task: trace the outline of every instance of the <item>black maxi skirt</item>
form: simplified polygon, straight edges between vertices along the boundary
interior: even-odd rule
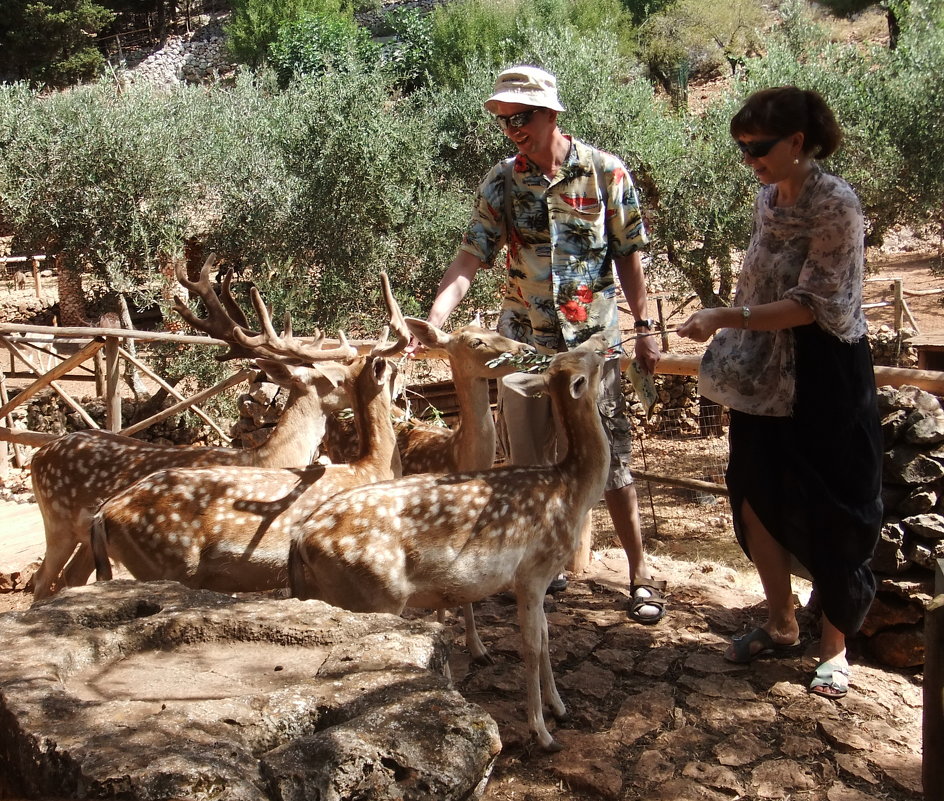
[[[882,526],[881,469],[883,450],[871,353],[866,336],[854,343],[845,343],[814,324],[793,328],[796,360],[796,401],[792,417],[766,417],[731,411],[729,435],[730,453],[726,477],[738,541],[749,558],[741,512],[745,499],[774,538],[809,572],[826,618],[848,636],[859,630],[875,594],[875,581],[869,565]]]

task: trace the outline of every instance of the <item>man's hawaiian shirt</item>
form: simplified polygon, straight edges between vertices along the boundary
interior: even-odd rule
[[[623,257],[643,247],[648,242],[636,189],[628,172],[619,159],[572,138],[570,154],[552,181],[522,154],[496,164],[482,183],[461,248],[490,265],[503,244],[507,244],[507,273],[498,330],[506,336],[535,346],[541,352],[552,353],[571,348],[602,330],[613,346],[620,342],[612,259]],[[505,171],[513,164],[511,188],[513,228],[510,237],[505,237]]]

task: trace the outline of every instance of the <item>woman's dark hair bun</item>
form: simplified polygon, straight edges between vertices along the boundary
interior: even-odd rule
[[[760,90],[751,94],[740,109],[731,120],[730,131],[733,137],[745,134],[767,135],[776,137],[787,136],[801,130],[804,134],[804,152],[818,158],[825,158],[835,152],[842,139],[841,129],[832,111],[822,96],[814,90],[803,90],[793,86],[783,86]]]

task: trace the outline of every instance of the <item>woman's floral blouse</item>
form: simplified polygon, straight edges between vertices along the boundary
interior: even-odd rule
[[[794,206],[775,207],[776,186],[763,186],[756,201],[753,235],[742,267],[734,300],[734,306],[752,306],[790,298],[811,308],[820,327],[844,341],[854,342],[867,333],[867,324],[861,307],[864,258],[864,226],[859,202],[852,188],[843,180],[816,168],[808,177]],[[726,328],[717,333],[703,356],[699,378],[701,395],[738,411],[765,416],[790,416],[795,399],[795,368],[792,330],[766,332]]]
[[[522,154],[494,165],[481,185],[461,248],[489,265],[506,242],[504,205],[505,171],[512,163],[512,204],[513,230],[507,240],[507,273],[498,330],[506,336],[535,346],[540,352],[551,353],[574,346],[603,330],[612,346],[620,342],[612,260],[632,253],[647,243],[637,192],[624,165],[613,155],[596,151],[600,174],[594,168],[594,149],[573,138],[570,153],[552,182]]]

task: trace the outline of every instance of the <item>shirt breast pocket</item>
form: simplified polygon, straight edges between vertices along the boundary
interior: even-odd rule
[[[605,206],[597,196],[570,195],[560,195],[561,211],[576,218],[590,222],[599,220],[605,211]]]

